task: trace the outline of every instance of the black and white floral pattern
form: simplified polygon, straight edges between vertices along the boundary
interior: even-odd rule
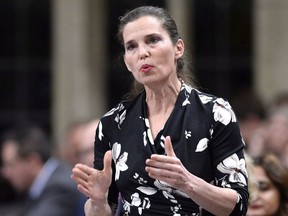
[[[121,102],[102,117],[96,132],[95,143],[95,168],[103,169],[103,156],[107,150],[112,149],[112,155],[115,169],[112,185],[109,191],[110,203],[117,203],[118,188],[122,195],[124,215],[199,215],[201,208],[183,192],[175,189],[165,182],[152,179],[148,176],[145,170],[145,160],[155,153],[165,154],[164,143],[165,136],[171,137],[175,153],[181,160],[186,169],[192,173],[217,186],[235,189],[239,195],[239,200],[232,215],[245,215],[248,197],[247,182],[247,174],[243,150],[244,146],[235,115],[229,103],[225,100],[199,91],[183,83],[173,111],[166,123],[155,139],[153,139],[148,118],[144,92],[133,100]],[[203,210],[202,215],[213,215]]]

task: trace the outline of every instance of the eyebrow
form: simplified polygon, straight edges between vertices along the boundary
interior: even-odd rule
[[[155,36],[161,37],[160,36],[162,35],[158,33],[152,33],[144,36],[145,39],[148,38]],[[125,46],[133,43],[135,40],[131,39],[133,40],[128,41],[125,43],[124,44]]]

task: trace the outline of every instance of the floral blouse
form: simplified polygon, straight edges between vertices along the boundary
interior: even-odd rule
[[[200,207],[184,193],[161,181],[150,178],[145,170],[145,161],[153,154],[165,154],[164,143],[164,137],[170,135],[175,153],[189,172],[216,186],[234,189],[238,194],[238,201],[231,215],[246,215],[248,198],[247,175],[243,150],[244,146],[234,112],[228,102],[223,99],[199,91],[182,82],[181,90],[176,101],[175,107],[166,123],[155,139],[153,139],[150,129],[144,92],[132,100],[123,101],[103,116],[96,131],[95,144],[95,154],[94,167],[99,170],[103,169],[103,157],[106,151],[112,149],[113,165],[113,178],[108,197],[109,203],[113,206],[117,206],[119,192],[121,193],[123,210],[123,215],[161,215],[166,216],[171,215],[175,216],[186,215],[213,215]]]

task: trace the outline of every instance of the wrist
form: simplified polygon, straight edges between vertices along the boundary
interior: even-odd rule
[[[92,207],[95,208],[101,207],[102,208],[104,206],[108,205],[108,203],[106,199],[100,200],[95,200],[91,198],[89,198],[90,202]]]
[[[97,201],[90,198],[89,198],[85,205],[85,211],[86,215],[91,216],[89,215],[98,216],[110,216],[112,215],[112,211],[107,201],[108,200],[99,201],[98,199]]]

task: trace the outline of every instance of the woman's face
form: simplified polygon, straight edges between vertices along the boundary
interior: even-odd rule
[[[276,187],[268,177],[265,172],[263,168],[260,166],[255,166],[253,169],[254,173],[252,174],[255,175],[255,180],[257,181],[258,185],[258,189],[256,193],[256,199],[249,205],[247,215],[250,216],[275,216],[280,204],[280,194],[277,188]]]
[[[266,140],[267,145],[267,149],[277,153],[278,154],[282,154],[283,150],[285,147],[288,141],[288,136],[287,132],[288,128],[288,123],[287,118],[285,115],[278,113],[280,114],[275,114],[269,118],[269,119],[266,131],[267,131],[267,142]]]
[[[144,85],[154,87],[158,85],[161,85],[170,80],[177,79],[176,68],[176,60],[183,55],[184,47],[183,41],[179,39],[178,42],[174,45],[166,30],[162,27],[162,23],[156,17],[150,16],[145,16],[129,23],[124,27],[123,34],[125,52],[124,59],[126,65],[128,69],[133,75],[136,80]]]

